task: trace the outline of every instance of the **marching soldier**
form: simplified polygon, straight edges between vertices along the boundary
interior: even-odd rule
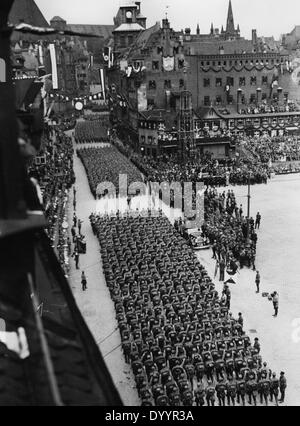
[[[231,404],[234,406],[235,406],[235,401],[237,393],[237,384],[234,378],[230,378],[228,383],[227,386],[227,401],[229,407]]]
[[[208,381],[208,386],[206,390],[206,397],[207,405],[210,406],[215,406],[215,391],[216,393],[214,386],[213,386],[211,381]]]
[[[257,393],[258,387],[257,389],[257,384],[256,380],[251,379],[253,380],[248,381],[247,386],[247,393],[249,400],[249,404],[252,405],[252,399],[253,401],[255,406],[257,406]]]
[[[243,405],[244,407],[245,405],[246,385],[246,383],[244,379],[243,378],[242,374],[240,374],[238,375],[237,386],[237,402],[239,405],[241,400]]]
[[[227,389],[226,385],[224,381],[224,379],[221,379],[216,386],[216,391],[219,403],[219,406],[225,406],[226,389]]]
[[[205,392],[204,387],[202,383],[198,383],[197,389],[195,391],[195,400],[197,407],[200,406],[204,406],[205,402],[204,397],[205,399]]]

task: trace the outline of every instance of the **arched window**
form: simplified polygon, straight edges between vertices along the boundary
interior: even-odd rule
[[[6,81],[6,61],[5,63],[4,59],[0,58],[0,83],[5,83]]]

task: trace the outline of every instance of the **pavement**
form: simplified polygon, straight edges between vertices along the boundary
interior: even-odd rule
[[[255,272],[248,269],[242,269],[234,278],[237,284],[230,286],[232,293],[231,311],[236,318],[241,311],[244,318],[244,329],[251,339],[258,337],[261,343],[261,353],[268,366],[279,375],[281,371],[285,371],[288,384],[285,406],[300,406],[300,306],[300,212],[300,175],[276,176],[268,185],[258,185],[251,187],[251,215],[255,217],[258,210],[262,216],[261,228],[258,232],[258,245],[256,267],[261,276],[261,293],[256,295]],[[212,250],[198,252],[198,258],[207,269],[209,275],[214,278],[215,262],[212,258]],[[279,292],[279,314],[277,318],[272,317],[274,312],[272,303],[262,296],[262,292],[271,293],[275,291]],[[247,187],[231,187],[235,192],[238,204],[243,204],[245,213],[247,204]],[[218,283],[218,277],[214,281],[218,291],[222,291],[223,283]]]

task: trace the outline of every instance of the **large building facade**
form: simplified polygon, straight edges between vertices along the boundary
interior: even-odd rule
[[[164,137],[168,142],[178,140],[169,135],[174,133],[174,128],[179,129],[181,106],[180,100],[183,91],[191,92],[192,106],[196,122],[195,139],[218,138],[226,138],[241,134],[282,134],[286,128],[298,129],[297,118],[299,114],[300,86],[295,81],[289,52],[272,38],[259,38],[254,28],[250,41],[242,37],[239,25],[235,25],[232,4],[230,0],[225,28],[217,29],[212,23],[210,32],[202,34],[198,25],[195,35],[189,28],[179,32],[173,30],[168,18],[147,29],[140,23],[138,35],[135,26],[137,21],[128,22],[134,14],[128,4],[121,7],[118,13],[118,28],[127,29],[127,40],[135,40],[129,45],[124,42],[120,43],[119,31],[114,31],[115,55],[115,66],[108,72],[110,84],[117,96],[114,111],[114,121],[120,124],[124,122],[135,134],[142,152],[160,155],[162,145],[161,141]],[[131,7],[141,15],[140,4],[134,3]],[[157,131],[148,138],[145,131],[153,133],[153,125]],[[228,152],[229,143],[222,150]],[[153,116],[158,120],[158,124],[153,123]],[[166,135],[161,132],[162,125],[165,129]],[[204,143],[211,146],[211,140]],[[122,107],[117,103],[120,98]],[[175,143],[171,142],[172,150]],[[161,112],[155,115],[156,110]]]

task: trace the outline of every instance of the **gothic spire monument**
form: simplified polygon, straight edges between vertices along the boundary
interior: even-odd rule
[[[230,39],[238,37],[240,33],[240,30],[239,25],[237,29],[235,28],[235,24],[234,20],[232,4],[231,0],[229,0],[228,12],[227,17],[226,29],[225,34],[226,32],[226,38]]]
[[[231,0],[229,2],[228,14],[227,19],[226,31],[229,35],[230,34],[234,35],[235,31],[234,19],[233,15],[232,4]]]

